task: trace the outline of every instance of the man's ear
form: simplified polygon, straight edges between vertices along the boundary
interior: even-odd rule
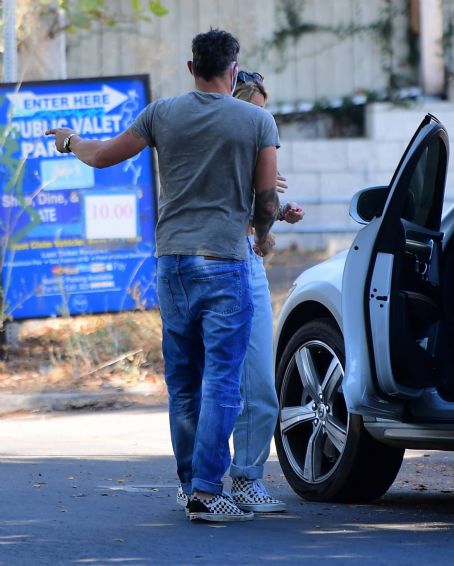
[[[193,74],[193,62],[191,61],[187,61],[187,66],[189,71],[192,76]]]

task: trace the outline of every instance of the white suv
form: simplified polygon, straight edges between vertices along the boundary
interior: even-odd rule
[[[322,501],[366,501],[383,495],[397,476],[406,448],[454,450],[454,237],[454,211],[441,220],[449,147],[447,131],[435,117],[427,115],[411,140],[388,186],[362,190],[353,197],[350,212],[357,221],[366,225],[358,234],[349,250],[302,273],[296,281],[281,311],[275,346],[276,382],[280,407],[275,439],[280,462],[288,482],[297,493],[306,499]]]

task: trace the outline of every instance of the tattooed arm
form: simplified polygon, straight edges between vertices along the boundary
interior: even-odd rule
[[[66,153],[63,146],[63,142],[69,135],[74,134],[71,138],[69,143],[70,151],[80,160],[88,165],[97,168],[102,168],[114,165],[132,157],[141,151],[147,146],[147,142],[134,128],[130,128],[112,139],[104,140],[87,140],[80,137],[74,130],[67,128],[48,129],[46,135],[55,135],[55,144],[58,151],[62,153]]]
[[[253,221],[255,230],[255,238],[256,246],[260,249],[266,247],[268,233],[277,216],[279,206],[279,202],[276,189],[276,179],[277,175],[276,160],[276,147],[267,147],[260,150],[257,161],[254,180],[255,186],[255,204]],[[265,248],[261,251],[265,255]]]

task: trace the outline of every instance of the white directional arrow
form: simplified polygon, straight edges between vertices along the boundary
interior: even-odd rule
[[[103,85],[103,90],[104,95],[108,97],[108,101],[104,107],[106,113],[110,112],[114,108],[118,106],[127,100],[128,100],[128,96],[121,92],[110,87],[106,85]]]
[[[60,93],[36,94],[31,91],[23,91],[14,93],[6,94],[13,107],[13,117],[30,117],[39,112],[58,112],[64,110],[78,110],[96,108],[103,108],[106,114],[127,100],[128,96],[121,92],[106,85],[103,85],[101,90],[97,91],[86,91],[67,93]]]

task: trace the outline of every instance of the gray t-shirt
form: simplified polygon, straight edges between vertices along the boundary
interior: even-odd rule
[[[144,109],[131,126],[155,148],[158,154],[161,188],[158,204],[158,221],[156,231],[157,255],[208,255],[221,258],[247,259],[245,232],[251,211],[255,165],[259,149],[271,146],[279,147],[279,137],[274,119],[270,113],[252,104],[225,95],[194,90],[182,96],[155,101]]]

